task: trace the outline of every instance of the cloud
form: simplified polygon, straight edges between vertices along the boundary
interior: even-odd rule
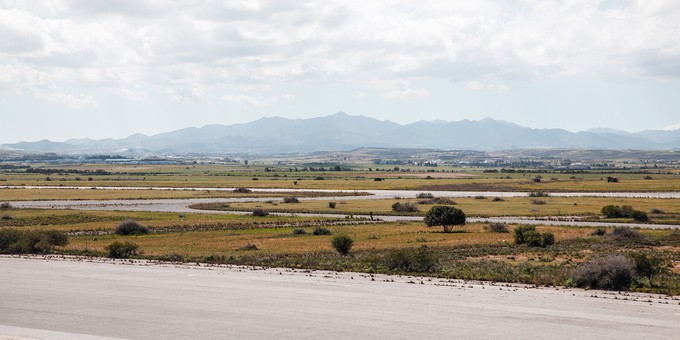
[[[75,95],[58,92],[52,92],[50,93],[40,93],[36,95],[38,97],[48,101],[66,105],[74,109],[82,109],[86,107],[93,106],[97,106],[97,101],[91,96],[82,94],[78,95]]]
[[[16,92],[31,91],[38,75],[57,88],[73,87],[78,94],[93,86],[111,88],[113,93],[136,86],[163,93],[178,101],[206,101],[206,94],[216,88],[251,84],[255,87],[270,84],[361,84],[379,81],[386,83],[396,80],[417,84],[419,79],[443,79],[464,83],[467,90],[503,91],[506,79],[587,76],[615,76],[627,78],[680,79],[680,4],[674,0],[654,1],[641,0],[617,3],[581,0],[500,2],[492,0],[428,2],[416,5],[409,1],[244,1],[179,3],[170,1],[129,0],[110,2],[63,0],[43,3],[7,1],[0,2],[0,68],[12,68],[19,73],[9,85],[0,79],[0,85]],[[376,86],[387,98],[426,97],[431,93],[426,87],[398,86]],[[263,97],[236,94],[228,100],[262,105]],[[495,79],[499,84],[481,83],[477,79]]]
[[[479,91],[505,91],[509,89],[506,85],[500,84],[489,83],[485,84],[481,82],[477,81],[472,81],[465,84],[464,87],[466,90]]]
[[[670,131],[679,130],[680,128],[680,123],[675,124],[669,125],[661,129],[664,130]]]

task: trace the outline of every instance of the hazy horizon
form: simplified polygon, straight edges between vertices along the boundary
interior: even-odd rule
[[[597,128],[608,128],[630,132],[680,128],[680,3],[676,1],[525,1],[517,2],[473,1],[426,2],[415,5],[409,1],[305,1],[189,2],[126,0],[111,2],[64,0],[29,2],[0,0],[0,101],[2,117],[0,144],[22,141],[121,138],[137,133],[148,135],[213,124],[230,125],[275,116],[294,119],[327,116],[339,111],[405,124],[423,120],[479,120],[488,117],[532,128],[560,128],[574,132]]]

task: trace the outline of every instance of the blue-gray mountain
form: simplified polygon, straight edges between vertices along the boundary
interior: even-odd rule
[[[189,128],[150,136],[136,134],[123,139],[74,139],[63,142],[38,141],[2,145],[7,149],[41,152],[112,153],[134,149],[154,152],[193,153],[222,153],[239,152],[262,153],[291,153],[319,151],[344,150],[362,147],[387,147],[496,150],[539,148],[614,149],[659,150],[680,148],[680,130],[671,131],[653,130],[631,133],[603,128],[574,133],[561,129],[534,129],[503,121],[489,118],[478,121],[465,120],[452,122],[442,121],[423,121],[402,125],[389,121],[382,121],[362,116],[353,116],[340,112],[330,116],[309,119],[263,118],[249,123],[229,125],[210,125],[199,128]]]

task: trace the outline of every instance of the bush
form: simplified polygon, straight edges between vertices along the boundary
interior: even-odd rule
[[[541,247],[543,246],[541,233],[531,230],[532,231],[528,231],[524,232],[523,236],[526,244],[530,247]]]
[[[418,250],[412,249],[401,249],[392,251],[385,259],[385,266],[392,271],[413,272],[434,272],[438,270],[439,266],[439,261],[433,252],[426,246],[421,246]]]
[[[649,220],[648,214],[642,211],[634,210],[631,213],[631,217],[635,220],[641,222],[648,222]]]
[[[116,228],[115,233],[119,235],[135,235],[148,234],[150,230],[146,227],[133,220],[126,220],[118,225]]]
[[[332,233],[331,231],[325,228],[317,226],[318,227],[315,227],[312,233],[312,234],[317,236],[322,235],[331,235]]]
[[[333,237],[331,241],[332,246],[336,249],[336,251],[342,255],[347,255],[349,252],[353,244],[353,242],[352,238],[347,235],[343,234],[341,234]]]
[[[446,197],[437,197],[433,199],[432,202],[436,204],[449,205],[454,205],[455,203],[456,202],[451,199]]]
[[[269,214],[267,211],[261,208],[255,208],[252,213],[253,216],[261,217],[268,216]]]
[[[616,218],[621,217],[621,210],[619,206],[611,205],[607,205],[602,208],[601,211],[604,216],[608,218]]]
[[[524,226],[516,227],[514,230],[514,240],[516,244],[526,244],[530,247],[545,247],[555,244],[555,239],[554,234],[550,233],[551,232],[541,233],[536,231],[535,226],[531,225],[526,225]]]
[[[421,199],[434,199],[434,195],[431,193],[420,193],[418,194],[417,194],[416,198]]]
[[[300,228],[297,228],[293,230],[292,234],[295,235],[305,235],[307,233],[304,229]]]
[[[245,251],[249,251],[258,250],[259,248],[254,244],[249,242],[245,245],[237,249],[238,250]]]
[[[528,232],[535,231],[536,229],[537,228],[533,225],[522,225],[524,226],[519,226],[514,229],[514,242],[517,244],[522,244],[526,243],[526,239],[525,234]]]
[[[664,212],[663,210],[656,208],[652,208],[650,211],[650,213],[657,214],[663,214]]]
[[[300,203],[299,199],[296,197],[292,196],[290,197],[285,197],[283,200],[284,203]]]
[[[549,232],[546,232],[542,234],[542,247],[546,247],[554,244],[555,242],[555,238],[553,233]]]
[[[652,277],[661,273],[665,271],[668,265],[666,260],[661,257],[657,255],[650,255],[643,253],[638,252],[635,252],[627,254],[633,262],[635,266],[635,271],[638,276],[647,278],[651,279]]]
[[[606,229],[601,227],[596,229],[591,233],[591,235],[596,236],[602,236],[606,235]]]
[[[12,207],[12,205],[8,202],[3,202],[1,203],[0,204],[0,209],[11,209]]]
[[[1,219],[6,220],[11,220],[13,217],[9,214],[3,214],[3,217],[2,215]]]
[[[492,202],[499,202],[504,201],[504,199],[500,197],[494,197],[492,200]]]
[[[68,238],[65,233],[58,231],[51,230],[45,231],[9,229],[0,229],[0,253],[13,254],[25,254],[48,253],[52,251],[55,246],[63,246],[68,244]]]
[[[509,231],[507,224],[495,222],[497,223],[491,223],[485,228],[491,232],[500,233],[508,233]]]
[[[545,192],[539,191],[537,192],[530,192],[528,196],[531,197],[549,197],[549,194]]]
[[[418,206],[410,202],[406,202],[402,203],[401,202],[397,202],[392,205],[392,210],[396,212],[408,213],[417,212],[419,211]]]
[[[624,290],[628,289],[635,276],[635,264],[632,260],[622,255],[611,255],[609,256],[596,258],[591,261],[581,264],[576,270],[574,274],[574,281],[577,286],[583,288],[614,290]]]
[[[545,200],[532,199],[530,202],[531,202],[531,204],[539,205],[543,205],[547,203]]]
[[[466,215],[462,210],[449,206],[439,205],[431,208],[426,214],[424,218],[424,222],[428,227],[437,226],[442,226],[446,234],[451,231],[451,226],[460,225],[464,225],[466,222]]]
[[[328,205],[329,208],[334,209],[336,208],[336,204],[338,203],[334,202],[329,202]]]
[[[117,241],[113,243],[106,247],[108,254],[107,256],[110,258],[128,258],[132,256],[136,255],[139,247],[138,245],[130,242],[119,242]]]
[[[632,229],[628,227],[623,226],[621,227],[614,227],[610,235],[613,240],[620,243],[637,243],[642,244],[649,243],[649,239],[643,234],[636,230]]]
[[[253,190],[244,187],[241,187],[234,189],[234,192],[237,193],[251,193],[252,191]]]

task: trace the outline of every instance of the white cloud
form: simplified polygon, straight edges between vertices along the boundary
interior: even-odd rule
[[[68,106],[74,109],[80,109],[91,106],[97,106],[97,101],[91,96],[82,94],[78,95],[75,95],[58,92],[51,92],[49,93],[40,93],[36,95],[38,97],[48,101],[63,104]]]
[[[680,129],[680,123],[675,124],[669,125],[661,129],[663,130],[672,131]]]
[[[485,83],[487,84],[477,81],[472,81],[465,84],[464,87],[466,90],[481,91],[505,91],[509,89],[506,85],[501,84],[489,83]]]

